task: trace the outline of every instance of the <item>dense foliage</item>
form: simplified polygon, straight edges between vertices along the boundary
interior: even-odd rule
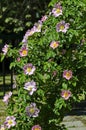
[[[62,121],[64,117],[64,115],[68,113],[72,108],[74,102],[78,102],[82,100],[84,95],[86,95],[86,65],[86,19],[85,15],[86,15],[86,0],[79,1],[81,0],[74,1],[76,0],[52,0],[49,5],[50,10],[43,18],[36,23],[34,25],[31,29],[26,32],[23,39],[18,48],[11,49],[11,47],[7,45],[4,46],[3,50],[2,58],[7,55],[9,57],[11,57],[15,60],[11,63],[10,68],[14,68],[16,76],[16,79],[14,80],[14,84],[17,90],[17,96],[13,96],[11,92],[5,96],[3,100],[8,106],[8,113],[9,117],[6,118],[5,125],[8,129],[23,130],[29,130],[27,129],[38,130],[60,130],[65,128],[59,126]],[[9,122],[10,119],[11,125]],[[6,97],[8,97],[7,99],[6,101]]]
[[[12,0],[0,0],[0,44],[1,42],[0,47],[5,43],[11,43],[15,46],[17,46],[18,42],[20,42],[25,31],[32,26],[34,25],[32,24],[38,20],[36,19],[38,19],[46,12],[48,3],[51,1],[49,0],[20,0],[16,1]],[[1,52],[1,47],[0,50]]]

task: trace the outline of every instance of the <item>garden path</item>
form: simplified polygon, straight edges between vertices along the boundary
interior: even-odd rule
[[[68,129],[69,130],[86,130],[86,101],[82,101],[81,103],[76,104],[74,109],[68,114],[64,117],[62,124],[65,124]]]

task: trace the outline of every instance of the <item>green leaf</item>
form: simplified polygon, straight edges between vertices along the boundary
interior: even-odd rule
[[[14,62],[13,61],[10,65],[10,69],[11,69],[16,66],[16,63]]]
[[[1,62],[4,60],[5,56],[6,55],[2,55],[1,58]]]
[[[72,84],[75,88],[76,86],[76,82],[72,82]]]
[[[67,84],[63,82],[62,85],[62,89],[66,89],[65,90],[69,87],[68,86]]]
[[[48,6],[48,7],[53,6],[59,1],[57,0],[51,0],[51,1]]]
[[[50,50],[48,50],[46,55],[46,59],[52,58],[56,56],[56,53],[54,51]]]

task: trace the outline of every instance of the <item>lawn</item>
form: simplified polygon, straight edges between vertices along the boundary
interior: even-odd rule
[[[9,76],[11,75],[7,75],[6,74],[5,79],[6,84],[10,84],[11,77]],[[0,85],[4,84],[3,83],[3,76],[0,76]]]
[[[4,94],[4,90],[6,92],[10,90],[11,84],[11,76],[10,75],[6,75],[5,78],[5,85],[3,85],[3,76],[0,76],[0,96],[1,98]]]
[[[1,98],[0,100],[0,125],[3,124],[4,120],[5,121],[6,114],[6,110],[5,112],[6,108],[6,107]]]
[[[6,116],[6,106],[4,102],[2,101],[4,94],[3,90],[5,90],[5,92],[9,91],[10,89],[11,80],[11,76],[10,75],[6,75],[5,78],[5,86],[3,86],[3,78],[4,77],[0,76],[0,125],[3,124],[4,121]]]

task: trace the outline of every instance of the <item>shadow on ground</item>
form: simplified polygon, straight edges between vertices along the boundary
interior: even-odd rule
[[[79,103],[75,103],[72,110],[67,114],[69,115],[76,115],[77,116],[86,115],[86,101],[82,101]]]

